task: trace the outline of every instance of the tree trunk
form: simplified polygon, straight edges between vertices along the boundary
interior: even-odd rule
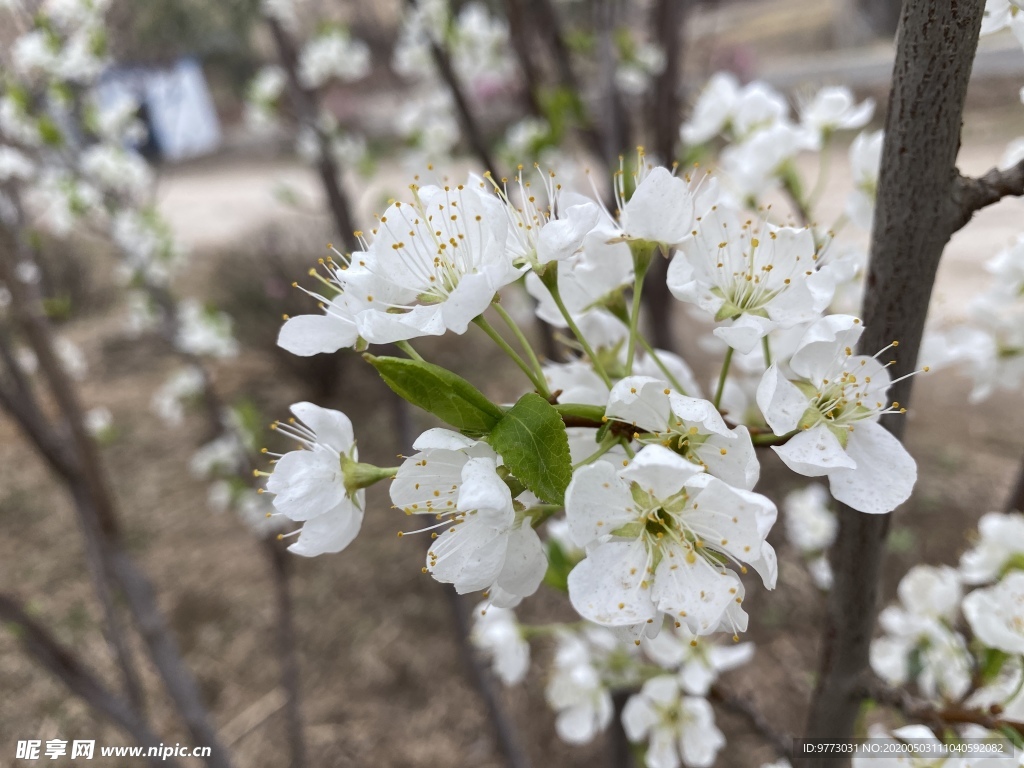
[[[941,2],[906,0],[901,14],[892,89],[890,95],[863,316],[865,330],[859,349],[868,355],[898,339],[897,364],[891,370],[894,379],[910,372],[915,366],[936,272],[944,248],[955,227],[957,205],[953,197],[959,177],[956,167],[964,102],[981,23],[983,0]],[[837,542],[831,555],[835,576],[823,632],[818,683],[812,702],[806,735],[812,738],[846,738],[852,735],[861,702],[857,690],[868,667],[870,642],[877,612],[878,583],[890,515],[868,515],[842,507]],[[890,396],[902,406],[909,405],[912,378],[895,384]],[[897,414],[883,417],[882,425],[899,438],[903,432],[906,420]],[[799,766],[835,767],[835,760],[808,758],[797,761]]]

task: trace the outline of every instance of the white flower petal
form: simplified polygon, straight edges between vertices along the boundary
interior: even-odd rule
[[[797,434],[781,446],[773,446],[773,449],[790,469],[799,474],[811,477],[827,475],[831,478],[836,470],[844,468],[852,470],[858,466],[857,462],[845,451],[839,441],[827,426],[823,424]]]
[[[878,423],[858,422],[847,443],[846,453],[855,463],[855,467],[848,469],[832,469],[829,473],[830,489],[835,499],[859,511],[874,514],[882,514],[890,512],[909,498],[917,478],[917,464],[899,441]]]

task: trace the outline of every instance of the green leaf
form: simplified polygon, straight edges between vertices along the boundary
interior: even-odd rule
[[[375,368],[390,388],[401,397],[412,404],[434,415],[459,430],[471,436],[482,436],[488,433],[502,420],[503,411],[488,399],[469,382],[444,368],[423,361],[391,357],[377,357],[367,354],[363,357]]]
[[[502,457],[505,465],[535,494],[544,501],[555,504],[564,504],[564,494],[573,474],[566,430],[559,412],[547,400],[535,393],[529,393],[521,398],[502,418],[490,433],[489,443]]]

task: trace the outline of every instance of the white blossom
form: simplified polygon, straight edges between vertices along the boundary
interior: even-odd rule
[[[847,198],[846,213],[850,220],[863,229],[870,230],[872,225],[884,137],[884,132],[879,130],[872,132],[864,132],[858,135],[851,144],[849,151],[849,159],[853,184],[853,189]]]
[[[345,414],[304,402],[290,406],[294,417],[287,424],[275,423],[275,430],[298,443],[299,448],[278,457],[265,489],[274,495],[273,505],[277,512],[291,520],[303,523],[298,540],[288,548],[303,557],[343,551],[355,538],[361,527],[365,506],[365,489],[348,490],[343,465],[357,460],[357,451],[351,423]]]
[[[723,561],[745,562],[755,568],[768,588],[774,588],[776,573],[775,551],[764,541],[777,515],[774,505],[763,496],[731,487],[661,445],[647,445],[625,468],[600,460],[576,470],[566,494],[566,512],[575,542],[587,550],[587,556],[569,575],[569,597],[578,613],[596,623],[613,627],[645,627],[656,632],[661,614],[687,625],[694,634],[705,635],[725,628],[734,634],[746,628],[746,614],[742,611],[743,586],[735,573],[724,566]]]
[[[523,680],[529,668],[530,656],[530,648],[520,629],[513,611],[482,603],[475,609],[473,627],[469,637],[475,645],[491,657],[493,670],[506,686],[515,685]]]
[[[706,400],[682,395],[672,390],[667,381],[644,376],[629,376],[617,382],[609,395],[606,411],[607,417],[629,424],[635,428],[634,438],[642,444],[659,444],[670,448],[728,484],[746,490],[752,490],[758,479],[760,468],[747,428],[743,426],[729,428],[713,404]]]
[[[875,672],[892,685],[902,685],[910,680],[912,672],[916,673],[916,683],[928,698],[944,697],[953,701],[969,688],[971,677],[971,664],[964,639],[950,627],[958,611],[961,592],[958,574],[953,568],[918,565],[911,569],[901,581],[898,590],[900,604],[886,607],[879,615],[879,624],[886,633],[871,644],[870,663]],[[916,654],[918,670],[914,670],[913,659]]]
[[[344,82],[352,82],[363,78],[369,73],[371,64],[369,47],[362,41],[354,38],[345,30],[333,30],[306,43],[299,57],[298,68],[298,77],[302,85],[312,89],[319,88],[332,78],[336,78]]]
[[[977,638],[987,646],[1011,654],[1024,655],[1024,571],[1012,570],[993,586],[974,590],[963,599],[963,612]]]
[[[610,692],[602,682],[601,675],[595,664],[595,651],[610,640],[607,636],[596,635],[590,629],[584,634],[559,632],[553,671],[545,690],[545,696],[550,706],[557,711],[555,722],[556,731],[562,740],[572,744],[583,744],[591,742],[597,734],[608,726],[613,715],[613,705]],[[587,642],[588,638],[598,641],[596,647],[594,642]]]
[[[1007,514],[991,512],[982,516],[978,524],[978,538],[974,546],[961,556],[959,568],[964,584],[983,584],[995,581],[1015,558],[1024,558],[1024,514],[1017,512]]]
[[[852,354],[863,328],[859,320],[850,316],[830,315],[811,325],[788,366],[798,378],[794,382],[784,376],[778,362],[766,370],[757,392],[757,402],[766,420],[777,436],[796,432],[785,444],[772,447],[792,471],[810,477],[827,476],[833,497],[859,511],[875,514],[888,513],[908,499],[918,476],[916,463],[899,441],[876,422],[881,414],[899,410],[886,397],[891,382],[886,366],[873,357]]]
[[[629,739],[634,742],[648,741],[645,763],[648,768],[677,768],[681,765],[697,768],[707,768],[713,764],[719,751],[725,744],[725,737],[715,725],[713,709],[706,699],[683,695],[678,680],[672,676],[660,676],[647,681],[639,693],[630,698],[623,710],[622,718],[623,726]]]
[[[663,668],[677,671],[677,678],[684,692],[690,695],[705,696],[721,673],[737,668],[749,662],[753,657],[755,648],[753,643],[718,643],[692,633],[684,626],[660,632],[656,637],[643,637],[641,646],[645,654]]]
[[[874,112],[875,102],[869,98],[857,105],[850,89],[840,86],[822,88],[813,98],[800,104],[799,108],[801,127],[808,131],[818,145],[832,133],[838,130],[860,129],[869,122]]]
[[[182,351],[196,355],[205,355],[222,358],[232,357],[238,354],[238,344],[232,334],[232,320],[227,314],[203,306],[199,301],[192,299],[184,299],[178,306],[178,327],[175,343],[176,347]]]
[[[838,521],[828,504],[830,497],[826,489],[821,484],[810,484],[803,489],[791,492],[785,498],[782,505],[785,516],[785,530],[790,543],[800,551],[806,553],[822,552],[830,547],[835,540],[838,528]]]
[[[205,378],[202,369],[196,366],[189,366],[174,373],[153,396],[151,406],[156,414],[166,423],[171,426],[181,425],[184,416],[183,401],[197,396],[203,390]]]
[[[486,443],[475,441],[451,431],[439,428],[426,431],[413,445],[417,452],[402,464],[391,486],[392,504],[410,515],[429,515],[441,521],[430,528],[443,528],[428,552],[426,569],[439,581],[453,584],[458,594],[486,590],[490,602],[499,607],[510,608],[537,590],[547,569],[547,562],[539,537],[530,524],[529,511],[517,512],[508,486],[497,473],[499,458]]]
[[[831,275],[816,269],[816,247],[810,229],[779,228],[766,224],[744,223],[739,212],[719,204],[703,217],[696,227],[696,234],[686,237],[669,266],[668,285],[674,296],[684,302],[695,304],[722,324],[713,331],[715,335],[740,352],[751,352],[764,336],[775,328],[788,328],[817,318],[832,299],[834,285]]]

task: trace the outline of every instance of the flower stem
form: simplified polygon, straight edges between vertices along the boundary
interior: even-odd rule
[[[410,357],[411,359],[423,362],[422,356],[417,353],[408,341],[399,341],[395,343],[396,347]]]
[[[830,148],[830,142],[831,134],[827,133],[823,139],[821,148],[819,152],[819,165],[817,178],[813,188],[806,200],[808,209],[812,210],[819,200],[824,190],[826,184],[830,166],[831,155]]]
[[[573,471],[580,467],[588,465],[592,463],[602,456],[619,443],[620,439],[609,435],[601,444],[598,450],[581,461],[573,465]],[[612,439],[607,438],[612,437]]]
[[[491,305],[516,337],[519,343],[525,352],[530,363],[536,375],[535,381],[544,382],[544,375],[542,366],[529,341],[516,322],[500,303],[496,302]],[[545,386],[541,392],[545,397],[550,394]]]
[[[516,364],[538,390],[544,393],[547,389],[542,379],[539,383],[533,371],[522,358],[504,339],[490,324],[482,315],[475,318],[473,322],[485,332]]]
[[[629,337],[626,364],[626,376],[631,375],[635,352],[637,339],[639,331],[638,327],[641,304],[642,290],[646,269],[636,271],[635,283],[633,291],[631,312],[630,316]]]
[[[772,366],[772,360],[770,348],[770,343],[767,335],[762,338],[762,345],[766,368]]]
[[[556,281],[544,281],[551,295],[568,326],[583,348],[596,372],[608,388],[612,389],[612,382],[606,371],[563,302]]]
[[[730,346],[726,352],[716,391],[713,402],[716,409],[720,408],[720,403],[724,390],[725,384],[730,367],[734,350]]]
[[[650,343],[646,339],[641,336],[638,340],[644,350],[652,359],[671,385],[683,396],[687,396],[685,389],[667,367]]]

